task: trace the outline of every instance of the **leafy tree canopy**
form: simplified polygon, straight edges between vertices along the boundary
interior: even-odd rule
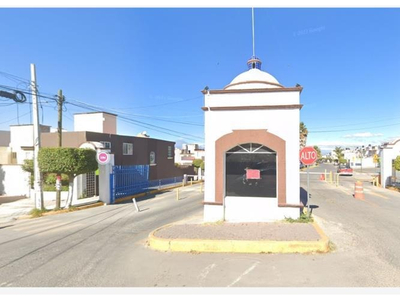
[[[98,164],[96,160],[96,152],[90,149],[70,148],[41,148],[39,152],[38,159],[39,167],[42,173],[60,173],[67,174],[70,176],[75,176],[86,173],[94,171],[98,168]]]
[[[195,159],[192,164],[194,167],[198,169],[198,168],[202,168],[200,169],[204,170],[204,163],[202,159]]]
[[[398,155],[394,161],[394,166],[397,171],[400,171],[400,155],[399,157]]]

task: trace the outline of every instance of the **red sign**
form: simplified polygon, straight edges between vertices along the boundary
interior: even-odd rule
[[[246,172],[246,179],[260,179],[260,170],[254,169],[247,169]]]
[[[96,156],[97,162],[100,164],[104,165],[109,163],[110,159],[110,154],[105,152],[98,152]]]
[[[303,164],[307,165],[311,165],[312,164],[317,160],[318,156],[317,151],[312,147],[304,147],[300,152],[300,160]]]

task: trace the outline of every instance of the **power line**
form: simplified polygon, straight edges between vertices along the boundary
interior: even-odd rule
[[[371,129],[387,127],[393,126],[400,125],[400,123],[395,123],[391,124],[385,125],[371,127],[350,129],[336,130],[317,131],[308,131],[308,133],[325,133],[342,132],[355,131]]]
[[[0,124],[4,124],[18,119],[18,117],[16,118],[10,119],[6,121],[0,123]],[[28,112],[19,116],[20,117],[30,114],[30,112]]]
[[[202,137],[193,135],[183,132],[172,130],[168,128],[158,126],[144,122],[136,120],[123,116],[119,116],[119,119],[132,124],[139,125],[145,128],[154,130],[166,134],[177,137],[186,137],[184,138],[192,137],[194,138],[203,140],[204,138]],[[86,109],[93,111],[98,111],[99,109],[104,112],[104,108],[102,108],[79,101],[75,100],[74,101],[80,103],[78,104],[77,104],[67,101],[64,102],[74,106]],[[109,113],[112,113],[116,111],[110,110],[109,109]]]
[[[9,86],[1,85],[0,84],[0,88],[7,89],[13,91],[18,91],[24,93],[24,94],[33,95],[29,90],[23,89],[17,89]],[[51,100],[56,101],[56,96],[50,97],[44,96],[43,93],[38,93],[38,97],[46,99],[50,99]]]
[[[170,102],[166,102],[158,104],[143,106],[132,107],[122,108],[111,108],[114,109],[122,109],[126,110],[142,108],[149,108],[153,107],[164,106],[166,105],[180,103],[194,100],[202,98],[202,96],[197,96],[197,97],[186,99]]]

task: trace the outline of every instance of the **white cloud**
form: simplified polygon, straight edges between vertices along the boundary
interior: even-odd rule
[[[345,138],[364,138],[379,137],[384,135],[381,133],[376,133],[366,132],[363,132],[359,133],[351,134],[343,136]]]
[[[364,145],[364,143],[362,142],[347,141],[341,140],[336,140],[332,141],[321,141],[315,144],[322,150],[327,151],[331,151],[336,148],[334,147],[350,148]]]

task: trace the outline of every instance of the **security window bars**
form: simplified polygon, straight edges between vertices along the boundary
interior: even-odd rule
[[[131,143],[123,143],[123,155],[133,155],[133,144]]]
[[[111,142],[107,141],[102,141],[99,143],[102,143],[104,148],[107,149],[111,149]]]
[[[168,146],[168,153],[167,156],[168,154],[167,158],[169,159],[172,159],[173,157],[172,150],[172,146]]]

